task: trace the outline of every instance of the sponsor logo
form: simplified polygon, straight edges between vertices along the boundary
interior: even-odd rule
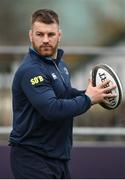
[[[57,77],[55,73],[53,73],[51,74],[54,80],[58,78]]]
[[[39,84],[40,82],[44,82],[42,81],[44,80],[42,76],[37,76],[33,77],[30,81],[32,85]]]
[[[64,66],[64,70],[67,75],[69,75],[68,69],[65,67]]]

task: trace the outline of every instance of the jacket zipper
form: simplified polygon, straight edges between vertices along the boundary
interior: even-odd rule
[[[64,78],[62,75],[61,71],[60,70],[54,60],[53,61],[54,65],[57,70],[58,71],[61,78],[65,87],[67,88]]]

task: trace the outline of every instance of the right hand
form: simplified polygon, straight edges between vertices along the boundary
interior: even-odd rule
[[[107,80],[101,83],[95,87],[93,87],[92,82],[89,78],[89,81],[88,86],[85,93],[91,100],[92,105],[93,104],[102,103],[100,102],[105,102],[106,100],[106,98],[110,98],[113,97],[111,98],[117,97],[117,94],[112,94],[111,91],[112,90],[116,88],[116,87],[117,86],[113,85],[108,86],[108,85],[110,82],[110,80]]]

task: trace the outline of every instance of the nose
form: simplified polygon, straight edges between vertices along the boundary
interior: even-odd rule
[[[49,38],[47,34],[45,34],[43,38],[43,43],[48,43],[49,42]]]

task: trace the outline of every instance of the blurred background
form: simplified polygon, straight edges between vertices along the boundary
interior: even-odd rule
[[[68,66],[71,73],[71,79],[73,87],[77,87],[79,89],[84,89],[86,88],[91,69],[96,63],[105,63],[112,66],[112,67],[118,74],[123,85],[123,89],[125,94],[125,85],[124,81],[125,73],[125,60],[124,62],[125,54],[125,0],[20,0],[0,0],[0,144],[8,144],[8,136],[11,129],[12,123],[11,87],[14,74],[21,61],[28,49],[29,44],[28,33],[30,26],[30,22],[31,14],[38,9],[43,8],[49,8],[54,10],[58,13],[60,20],[60,24],[63,35],[60,45],[65,51],[64,59]],[[88,112],[74,119],[74,144],[93,143],[117,143],[124,144],[125,128],[125,98],[122,103],[117,109],[109,111],[98,105],[93,106]]]
[[[86,88],[91,69],[96,63],[104,63],[110,65],[118,74],[121,80],[123,87],[123,93],[125,94],[125,82],[124,84],[125,71],[125,0],[3,0],[5,1],[0,0],[0,168],[0,178],[13,178],[10,168],[10,163],[8,141],[8,137],[12,127],[12,103],[11,87],[14,74],[24,56],[28,51],[29,44],[28,33],[30,26],[30,21],[32,13],[38,9],[43,8],[49,8],[54,10],[58,13],[60,20],[60,24],[63,35],[60,45],[65,51],[64,59],[68,66],[71,73],[71,78],[72,86],[82,90]],[[125,170],[124,172],[125,163],[125,95],[121,104],[116,110],[107,110],[98,105],[93,106],[88,112],[74,119],[74,147],[70,165],[71,169],[72,178],[102,178],[125,178]]]

